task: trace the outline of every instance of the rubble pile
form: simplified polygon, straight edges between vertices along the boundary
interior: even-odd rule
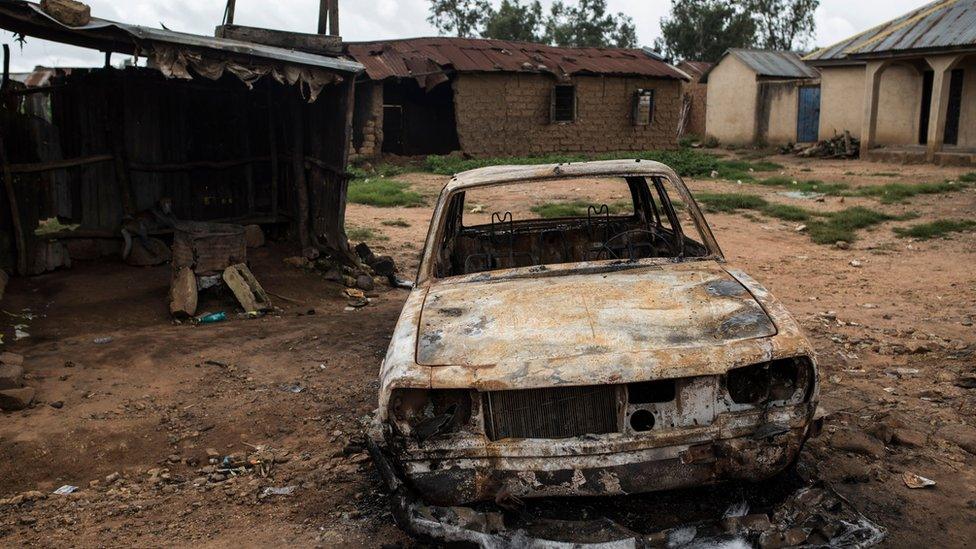
[[[794,154],[801,157],[838,158],[846,158],[851,159],[859,157],[860,149],[860,140],[852,136],[848,130],[843,133],[832,138],[823,140],[811,146],[796,144],[790,144],[782,148],[781,152],[785,154]]]
[[[325,257],[312,258],[297,256],[285,258],[285,263],[304,270],[318,273],[326,280],[343,284],[347,288],[346,295],[356,301],[349,303],[355,308],[369,303],[364,299],[364,292],[372,292],[378,283],[386,282],[392,287],[406,287],[410,284],[397,277],[398,269],[392,257],[385,255],[375,255],[366,244],[361,242],[354,248],[361,263],[357,265],[352,265]]]

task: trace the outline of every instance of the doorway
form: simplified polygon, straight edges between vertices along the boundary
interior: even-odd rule
[[[945,130],[943,142],[948,145],[956,145],[958,142],[959,129],[964,73],[963,69],[955,69],[951,71]]]
[[[821,90],[819,86],[808,86],[799,88],[799,99],[797,125],[797,142],[804,143],[818,142],[819,137],[820,95]]]
[[[444,82],[429,90],[420,87],[414,79],[395,80],[384,83],[383,124],[383,152],[401,155],[447,154],[460,148],[457,135],[452,86],[450,82]]]

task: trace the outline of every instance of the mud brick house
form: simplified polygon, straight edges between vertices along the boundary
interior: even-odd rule
[[[707,84],[706,133],[723,143],[737,145],[802,143],[819,141],[820,87],[817,70],[807,65],[793,52],[741,49],[729,49],[720,60],[703,74],[701,81]]]
[[[675,66],[690,77],[683,84],[681,115],[679,130],[679,136],[693,136],[702,137],[705,133],[705,123],[707,99],[707,85],[701,82],[701,76],[711,68],[712,63],[700,61],[684,61]]]
[[[820,132],[826,136],[847,131],[861,138],[861,153],[863,158],[902,161],[927,161],[945,164],[976,165],[976,0],[940,0],[807,55],[804,60],[821,71],[822,105]]]
[[[532,155],[559,152],[597,152],[657,149],[676,147],[684,73],[641,50],[606,48],[561,48],[524,42],[437,37],[346,44],[345,53],[365,66],[365,76],[357,80],[352,143],[354,154],[366,157],[384,153],[407,155],[438,154],[460,151],[473,156]]]
[[[0,91],[0,161],[5,192],[0,193],[0,268],[15,265],[21,275],[45,271],[43,259],[56,241],[73,253],[82,247],[65,245],[83,240],[93,245],[80,253],[90,254],[119,247],[119,229],[124,216],[150,209],[161,197],[171,198],[174,216],[182,220],[258,223],[281,228],[304,248],[350,256],[343,223],[349,174],[345,173],[355,77],[362,66],[339,55],[317,54],[243,41],[188,34],[98,19],[81,26],[66,26],[43,12],[39,5],[21,0],[0,1],[0,27],[27,37],[55,41],[107,52],[104,68],[43,71],[21,83],[4,75]],[[38,234],[39,221],[54,217],[71,229]],[[142,58],[138,66],[112,66],[111,52]]]

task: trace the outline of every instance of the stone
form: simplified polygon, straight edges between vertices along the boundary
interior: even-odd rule
[[[253,224],[244,227],[245,233],[245,243],[247,248],[255,248],[264,246],[266,242],[262,228],[259,225]]]
[[[245,312],[264,311],[272,309],[270,299],[249,269],[244,263],[238,263],[225,269],[222,276],[224,281],[234,294]]]
[[[850,249],[850,243],[846,241],[840,240],[836,242],[835,243],[835,247],[842,250],[846,250]]]
[[[830,442],[832,447],[841,450],[848,451],[877,458],[883,457],[885,453],[885,446],[881,441],[867,434],[862,431],[850,429],[843,429],[837,431],[832,437]]]
[[[170,296],[170,312],[172,316],[179,318],[188,318],[195,315],[198,303],[198,294],[196,278],[191,268],[187,267],[182,267],[175,274],[171,283]]]
[[[293,257],[288,257],[283,260],[286,264],[299,268],[304,268],[310,266],[310,261],[304,257],[298,256],[291,256]]]
[[[374,286],[374,282],[371,276],[363,274],[357,276],[356,281],[356,287],[365,291],[369,291],[373,290]]]
[[[34,401],[35,391],[32,387],[23,387],[19,388],[0,390],[0,409],[7,411],[15,411],[25,409]]]
[[[73,0],[40,0],[40,7],[44,12],[59,22],[70,27],[78,27],[88,25],[91,20],[90,7],[84,3]]]
[[[971,454],[976,455],[976,429],[965,425],[948,425],[941,428],[937,431],[936,436],[940,438],[955,444]]]
[[[920,448],[925,446],[927,442],[927,434],[912,429],[904,428],[897,428],[892,430],[892,441],[896,444],[907,447]]]
[[[24,360],[22,355],[16,353],[10,352],[2,352],[0,355],[0,364],[22,365]]]
[[[169,247],[161,239],[148,237],[149,250],[145,246],[139,238],[133,238],[131,250],[128,257],[124,259],[127,264],[135,266],[155,266],[169,261],[172,257],[172,253]]]
[[[23,378],[24,370],[22,366],[18,364],[8,364],[4,363],[0,365],[0,390],[13,389],[20,388],[23,384]]]

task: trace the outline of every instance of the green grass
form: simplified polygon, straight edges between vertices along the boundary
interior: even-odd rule
[[[708,211],[729,213],[741,210],[754,210],[767,216],[788,221],[808,221],[818,214],[793,205],[771,203],[761,197],[755,195],[734,193],[701,193],[695,196],[704,206]]]
[[[436,174],[450,175],[469,170],[492,165],[529,165],[555,163],[580,162],[594,160],[628,159],[632,158],[662,162],[670,167],[683,177],[696,177],[709,176],[713,171],[718,172],[719,178],[751,180],[755,177],[749,170],[756,172],[769,171],[781,169],[781,165],[766,161],[750,162],[739,160],[724,160],[715,155],[697,150],[688,148],[671,151],[618,152],[596,155],[574,154],[557,154],[537,156],[466,159],[456,156],[428,156],[425,163],[426,170]]]
[[[895,228],[894,231],[898,236],[915,238],[921,240],[925,240],[944,237],[950,233],[957,232],[976,230],[976,221],[967,220],[941,219],[932,222],[919,224],[905,228]]]
[[[347,227],[346,230],[348,240],[365,241],[369,240],[378,241],[388,240],[388,237],[368,227]]]
[[[817,180],[808,180],[804,181],[782,176],[774,176],[755,182],[761,185],[779,187],[794,191],[812,193],[819,193],[832,196],[841,196],[851,187],[845,183],[828,183]]]
[[[391,177],[405,173],[407,170],[402,166],[391,164],[379,164],[375,166],[361,164],[350,166],[348,170],[353,176],[354,180],[360,180]]]
[[[963,174],[959,176],[958,181],[963,182],[970,182],[968,183],[976,182],[976,171]]]
[[[385,220],[380,223],[385,226],[402,227],[410,227],[410,224],[406,221],[400,218],[393,220]]]
[[[408,207],[425,205],[425,201],[422,195],[414,191],[409,190],[410,184],[398,181],[386,179],[368,179],[364,180],[355,180],[349,183],[348,198],[349,202],[380,207],[391,207],[404,206]]]
[[[549,202],[539,205],[533,206],[530,210],[534,213],[545,219],[570,217],[587,217],[589,207],[593,204],[585,201],[577,200],[568,202]],[[614,214],[623,213],[627,211],[633,212],[633,206],[627,203],[615,203],[613,204],[608,204],[609,213]]]
[[[892,172],[875,172],[868,174],[872,176],[883,177],[897,177],[901,174],[898,173]]]
[[[793,205],[770,203],[760,211],[767,216],[773,217],[787,221],[793,221],[797,222],[804,221],[808,221],[816,215],[815,213]]]
[[[821,244],[832,244],[838,241],[853,242],[856,238],[856,231],[887,221],[900,218],[859,206],[824,215],[826,219],[811,221],[808,226],[809,233],[814,242]]]
[[[923,194],[938,194],[959,191],[967,186],[946,181],[937,183],[891,183],[880,185],[874,185],[858,188],[852,194],[856,196],[866,196],[878,198],[883,203],[894,203],[903,202],[912,197]]]

